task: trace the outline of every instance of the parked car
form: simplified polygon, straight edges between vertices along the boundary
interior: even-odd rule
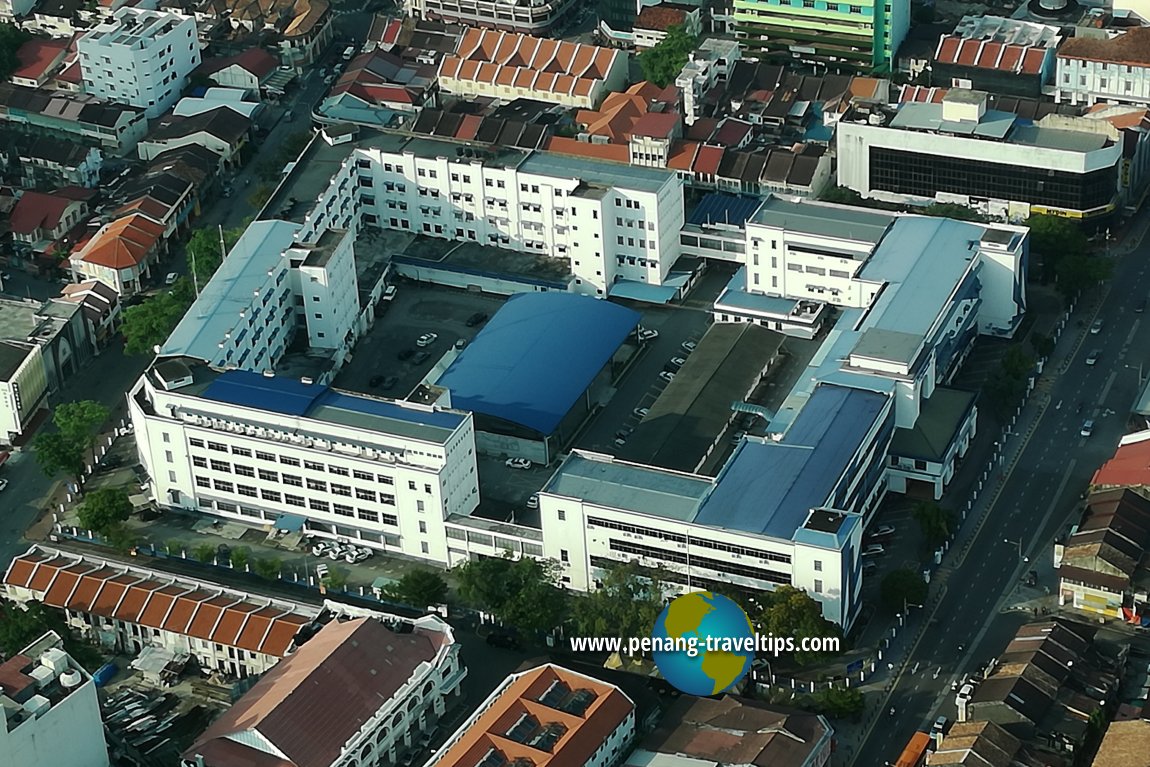
[[[531,495],[528,499],[526,503],[527,508],[531,509],[535,509],[539,507],[539,497],[538,493],[536,493]]]
[[[6,478],[0,478],[0,491],[3,491],[8,485],[10,481]]]
[[[946,716],[939,716],[935,721],[930,732],[931,737],[945,735],[945,734],[949,721]]]
[[[430,352],[424,351],[418,351],[412,358],[412,363],[416,365],[421,365],[431,358]]]
[[[167,274],[164,281],[165,286],[172,286],[178,281],[179,277],[178,273],[173,272]]]
[[[1135,313],[1142,313],[1146,310],[1147,301],[1144,297],[1135,305],[1134,310]]]
[[[514,458],[510,458],[505,461],[505,467],[516,469],[528,469],[532,468],[533,464],[529,459],[518,457]]]
[[[437,334],[428,332],[423,334],[417,339],[416,344],[417,347],[424,348],[434,344],[438,338]]]
[[[641,419],[645,418],[649,412],[649,408],[645,407],[640,407],[633,409],[633,415]]]
[[[1080,430],[1080,436],[1085,438],[1092,435],[1095,424],[1093,419],[1088,419],[1084,421]]]
[[[331,549],[336,546],[333,542],[325,540],[312,544],[311,551],[312,555],[318,557],[326,556]]]
[[[378,387],[384,380],[384,376],[376,375],[369,379],[368,386],[372,388]]]
[[[464,338],[458,338],[454,344],[454,349],[458,351],[462,350],[466,347],[468,343],[468,339]]]
[[[123,463],[123,459],[117,455],[109,454],[104,456],[104,457],[100,464],[104,469],[114,469],[120,467]]]
[[[882,525],[867,534],[867,537],[871,539],[884,538],[893,535],[896,531],[895,527],[888,525]]]
[[[955,698],[956,706],[961,704],[963,702],[970,700],[974,690],[973,685],[968,683],[962,686]]]
[[[415,354],[415,349],[407,348],[402,350],[397,354],[397,358],[401,361],[405,361],[411,359]]]
[[[732,435],[731,440],[732,445],[738,445],[747,434],[745,431],[738,431]]]
[[[469,316],[465,322],[466,327],[475,327],[485,322],[488,318],[488,314],[484,312],[476,312]]]
[[[394,285],[388,285],[383,294],[382,299],[385,301],[393,301],[397,293],[397,287]]]
[[[1099,334],[1104,326],[1104,321],[1101,319],[1096,319],[1091,326],[1090,330],[1090,334]]]
[[[885,548],[880,544],[870,544],[864,548],[861,555],[864,557],[880,556],[885,554]]]
[[[1101,351],[1097,349],[1093,349],[1088,355],[1085,360],[1085,364],[1089,366],[1094,366],[1098,361],[1101,355]]]
[[[352,564],[358,563],[364,561],[370,557],[370,553],[368,550],[361,548],[356,548],[353,550],[346,551],[343,558],[347,563]]]
[[[394,388],[397,384],[399,380],[397,376],[388,376],[382,381],[381,388],[384,390],[390,390]]]
[[[681,367],[686,362],[685,358],[676,356],[676,357],[671,358],[669,364],[677,368]]]
[[[670,372],[664,370],[659,373],[659,378],[668,383],[674,380],[674,373]]]
[[[863,575],[867,575],[872,574],[877,571],[878,567],[877,563],[871,561],[863,563],[861,570]]]
[[[487,644],[496,647],[513,650],[518,650],[521,646],[517,636],[510,631],[501,629],[492,631],[486,638]]]
[[[639,327],[637,334],[638,340],[643,342],[651,340],[657,339],[659,335],[658,331],[653,329],[647,329]]]
[[[680,345],[683,351],[689,354],[694,351],[697,347],[697,343],[694,341],[685,341]]]

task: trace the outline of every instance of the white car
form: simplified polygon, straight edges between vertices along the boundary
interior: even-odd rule
[[[385,290],[382,297],[384,301],[390,301],[394,299],[397,293],[397,287],[394,285],[389,285]]]
[[[864,548],[861,555],[864,557],[880,556],[886,553],[883,546],[879,544],[870,544]]]
[[[1097,349],[1093,349],[1085,359],[1085,364],[1088,366],[1094,366],[1098,361],[1101,355],[1101,351]]]
[[[527,508],[531,509],[535,509],[539,507],[539,496],[537,492],[529,497],[526,503]]]
[[[519,457],[514,458],[510,458],[505,461],[505,466],[509,468],[518,469],[528,469],[532,468],[532,462],[531,460]]]
[[[641,407],[633,409],[633,415],[641,419],[645,418],[649,412],[649,408],[645,407]]]
[[[1094,429],[1094,422],[1091,418],[1087,420],[1085,420],[1080,430],[1080,436],[1085,438],[1091,436]]]
[[[362,562],[368,559],[371,555],[367,549],[361,548],[355,548],[357,549],[347,551],[344,555],[344,559],[347,563],[352,564]]]
[[[688,354],[694,351],[697,347],[697,343],[693,341],[686,341],[681,344],[682,350]]]
[[[326,556],[328,553],[334,546],[330,541],[321,541],[321,542],[314,544],[311,548],[312,555],[318,557]]]
[[[329,575],[329,567],[325,564],[321,563],[316,565],[316,575],[318,580],[322,580]]]
[[[896,530],[893,526],[887,525],[883,525],[868,534],[867,537],[874,538],[887,537],[893,535]]]
[[[1101,319],[1097,319],[1092,325],[1090,329],[1090,334],[1099,334],[1104,326],[1104,321]]]
[[[962,702],[969,701],[973,694],[974,686],[968,683],[962,686],[955,698],[956,706],[961,704]]]
[[[656,339],[659,335],[658,331],[653,329],[639,328],[637,336],[640,341],[647,341]]]
[[[172,286],[177,282],[179,278],[179,274],[174,272],[167,274],[164,281],[166,286]]]
[[[670,363],[673,366],[677,368],[682,366],[686,362],[686,358],[676,356],[676,357],[671,358]]]
[[[436,333],[424,333],[416,340],[416,346],[423,348],[434,344],[438,337]]]
[[[658,377],[664,381],[669,383],[674,380],[675,374],[667,371],[661,371]]]
[[[0,478],[0,491],[2,491],[9,485],[9,480],[5,478]]]

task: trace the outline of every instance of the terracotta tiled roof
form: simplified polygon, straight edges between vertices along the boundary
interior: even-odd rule
[[[140,265],[155,249],[164,232],[164,227],[142,215],[135,214],[120,218],[104,226],[93,237],[81,253],[81,259],[86,262],[115,269],[125,269]]]
[[[1040,73],[1048,48],[1041,46],[1032,46],[1002,43],[994,40],[965,38],[955,35],[951,35],[940,38],[934,61],[939,63],[1006,72],[1017,74],[1036,75]]]
[[[23,78],[38,81],[46,75],[50,69],[61,60],[68,47],[68,40],[48,40],[34,39],[23,44],[17,51],[18,67],[11,77],[16,78]]]
[[[631,130],[631,135],[655,138],[669,138],[682,121],[678,112],[648,112],[635,123]]]
[[[899,98],[899,103],[919,102],[932,103],[940,103],[949,89],[912,85],[902,86]]]
[[[629,163],[630,159],[629,148],[624,144],[596,144],[565,137],[551,137],[544,148],[548,151],[567,155],[625,163]]]
[[[1091,485],[1103,487],[1127,487],[1150,486],[1150,438],[1118,447],[1113,457],[1101,466],[1094,475]]]
[[[1090,60],[1104,62],[1126,64],[1134,66],[1150,66],[1150,27],[1135,27],[1118,36],[1108,39],[1098,39],[1083,37],[1074,37],[1065,41],[1059,49],[1057,54],[1059,58]]]
[[[446,56],[440,64],[439,77],[484,83],[495,83],[554,94],[590,94],[596,81],[605,79],[620,52],[604,48],[487,29],[469,28],[460,39],[454,56]]]
[[[56,192],[46,193],[34,191],[27,191],[20,198],[11,214],[10,225],[13,233],[30,235],[41,229],[50,231],[59,226],[62,217],[69,207],[75,204],[76,200]]]
[[[311,618],[286,608],[245,602],[240,596],[210,591],[201,586],[159,581],[139,572],[129,572],[104,563],[93,562],[38,550],[13,559],[4,577],[4,585],[27,588],[47,605],[121,620],[282,658],[291,649],[295,635]],[[241,623],[245,628],[235,639]]]
[[[234,63],[251,73],[261,80],[273,73],[279,65],[279,60],[263,48],[256,47],[246,50],[237,56]]]
[[[1150,110],[1145,108],[1126,105],[1117,105],[1100,103],[1095,105],[1088,110],[1088,115],[1104,120],[1120,130],[1139,128],[1150,116]]]
[[[695,141],[681,141],[674,145],[668,158],[667,165],[668,169],[687,172],[691,171],[697,154],[701,144]]]
[[[704,145],[700,148],[696,156],[695,163],[692,169],[694,173],[702,175],[716,175],[724,154],[724,149],[721,147]]]
[[[472,767],[481,763],[492,750],[498,752],[506,763],[517,764],[520,759],[526,760],[536,767],[581,767],[592,762],[596,752],[634,713],[635,707],[632,701],[616,687],[552,664],[548,664],[512,676],[495,692],[496,697],[486,709],[469,719],[449,741],[451,745],[437,757],[437,767]],[[508,736],[512,727],[529,716],[536,730],[551,728],[556,739],[548,750],[533,748]]]
[[[665,31],[670,27],[685,24],[687,13],[681,8],[671,7],[661,4],[657,5],[644,7],[635,19],[634,28],[644,30]]]
[[[420,664],[433,662],[445,637],[420,629],[408,634],[396,634],[378,620],[362,618],[328,623],[316,635],[264,675],[259,682],[199,737],[186,755],[203,755],[206,767],[231,767],[238,764],[264,764],[253,760],[259,752],[248,747],[232,753],[217,753],[213,744],[241,733],[269,744],[295,767],[327,767],[339,759],[343,746],[407,684]]]

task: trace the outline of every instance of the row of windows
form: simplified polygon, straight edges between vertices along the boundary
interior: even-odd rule
[[[698,537],[690,538],[691,546],[727,552],[787,564],[791,564],[791,556]],[[598,527],[654,538],[682,543],[687,543],[687,535],[674,533],[592,517],[587,517],[588,527]]]
[[[611,539],[609,544],[611,551],[697,567],[702,567],[722,573],[741,576],[768,582],[782,584],[791,584],[790,575],[738,563],[724,562],[705,557],[692,556],[688,559],[684,552],[670,551],[631,542]]]
[[[351,477],[366,481],[376,481],[385,485],[394,485],[394,477],[358,470],[350,470],[344,467],[308,460],[302,460],[289,456],[277,456],[272,453],[256,450],[255,457],[260,460],[296,467],[301,467],[311,471],[326,472],[339,476]],[[228,446],[224,444],[190,437],[189,442],[193,447],[210,449],[219,452],[229,452]],[[260,468],[258,476],[269,481],[278,481],[276,472]],[[246,448],[232,446],[230,452],[234,455],[252,457],[252,451]],[[228,468],[216,468],[216,464],[226,467],[231,465],[222,461],[212,461],[213,468],[220,471],[229,471]],[[415,490],[417,484],[413,481],[409,481],[409,489]],[[428,488],[425,492],[431,492]],[[237,474],[239,468],[237,463]]]

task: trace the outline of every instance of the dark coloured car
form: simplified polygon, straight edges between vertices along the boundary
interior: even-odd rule
[[[103,458],[100,465],[105,469],[114,469],[120,467],[123,463],[123,459],[117,455],[108,455]]]
[[[378,387],[384,381],[384,377],[378,375],[371,378],[368,383],[369,387],[374,388]]]
[[[484,312],[477,312],[468,317],[465,323],[467,327],[475,327],[481,324],[487,320],[489,315]]]
[[[489,634],[486,639],[487,644],[496,647],[513,650],[517,650],[522,647],[517,636],[513,633],[503,630],[497,630]]]
[[[397,354],[397,358],[401,361],[405,361],[411,359],[416,353],[414,349],[408,348],[401,351]]]
[[[388,376],[383,380],[381,388],[384,390],[390,390],[394,388],[397,384],[399,380],[397,376]]]
[[[423,351],[418,351],[412,358],[412,363],[416,365],[420,365],[424,363],[429,360],[431,356],[429,352]]]

